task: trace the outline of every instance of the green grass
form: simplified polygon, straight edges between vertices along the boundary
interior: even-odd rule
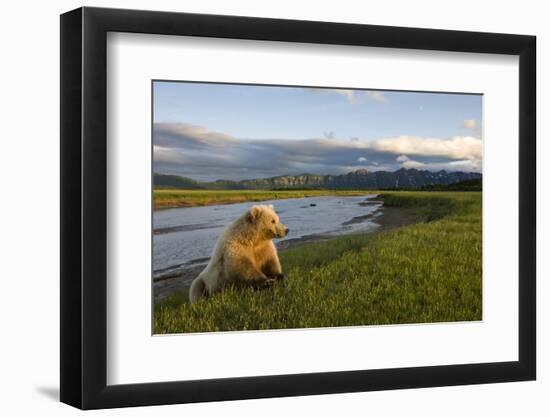
[[[364,195],[372,192],[371,191],[351,190],[247,190],[187,190],[165,189],[156,189],[153,193],[154,209],[182,207],[205,206],[215,204],[225,204],[260,201],[282,199],[322,196],[343,195],[347,196],[356,195]]]
[[[308,244],[281,252],[281,261],[287,277],[286,283],[263,291],[229,289],[190,306],[186,294],[175,295],[154,307],[154,333],[172,333],[345,326],[482,320],[481,193],[437,192],[392,192],[383,196],[386,206],[407,207],[416,211],[424,220],[417,224],[375,234],[346,236],[323,242]]]

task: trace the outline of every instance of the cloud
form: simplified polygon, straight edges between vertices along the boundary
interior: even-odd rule
[[[411,160],[407,160],[402,163],[402,166],[407,169],[414,168],[418,169],[419,168],[426,167],[426,163],[421,162],[419,161]]]
[[[332,93],[340,95],[344,97],[349,101],[347,102],[353,103],[355,100],[356,96],[355,95],[355,91],[353,90],[339,89],[329,89],[328,91]]]
[[[381,92],[379,91],[366,91],[365,93],[368,99],[379,102],[383,103],[387,103],[388,101],[387,97]]]
[[[440,168],[445,169],[453,171],[461,170],[462,171],[470,171],[481,172],[482,164],[481,160],[461,160],[457,161],[452,161],[447,164],[447,168]]]
[[[217,148],[230,146],[237,143],[237,139],[222,133],[209,131],[208,129],[196,125],[181,123],[158,123],[153,126],[155,140],[154,145],[167,148],[178,147],[183,147],[195,149],[199,149],[207,147],[212,147]]]
[[[348,89],[326,88],[305,88],[305,90],[311,93],[327,94],[331,94],[338,95],[343,97],[350,103],[354,103],[356,99],[356,93],[355,95],[356,90]]]
[[[477,128],[477,123],[475,119],[467,119],[463,121],[462,127],[465,128],[469,129],[474,130]]]
[[[447,139],[424,138],[412,136],[399,136],[401,137],[381,139],[374,141],[370,147],[381,152],[387,152],[395,154],[422,156],[432,156],[443,157],[451,159],[481,159],[482,153],[482,141],[477,138],[468,136],[462,137],[454,137]]]
[[[387,103],[388,99],[383,92],[371,90],[367,91],[363,90],[348,89],[326,88],[306,88],[306,90],[312,93],[327,94],[339,95],[339,96],[343,97],[351,104],[359,103],[363,99],[365,99],[382,103]]]
[[[408,156],[404,155],[399,155],[396,159],[397,162],[401,163],[401,166],[408,169],[411,168],[421,168],[426,166],[426,163],[410,159]]]
[[[296,140],[274,138],[270,139],[242,139],[189,124],[172,124],[158,123],[153,126],[153,136],[154,168],[155,172],[187,176],[194,179],[205,181],[220,179],[232,179],[262,178],[280,175],[294,175],[306,173],[327,174],[342,174],[365,166],[373,170],[395,170],[402,167],[411,168],[481,171],[481,140],[473,138],[465,137],[446,139],[430,139],[406,136],[368,141],[360,138],[352,141],[346,138],[341,139],[332,134],[329,138],[315,138]]]
[[[365,164],[357,159],[365,156],[363,151],[366,147],[360,142],[354,142],[333,138],[318,138],[299,140],[271,139],[266,140],[240,139],[194,126],[181,124],[155,124],[153,129],[154,151],[154,168],[156,172],[181,175],[201,180],[259,178],[287,174],[315,173],[338,174],[349,172],[348,166],[358,167]]]
[[[402,165],[406,168],[419,168],[432,171],[437,171],[441,170],[452,171],[477,172],[481,172],[482,166],[481,161],[477,160],[458,160],[460,161],[432,162],[423,163],[423,165],[415,167],[413,166],[408,166]],[[416,161],[410,161],[413,162],[418,162]]]

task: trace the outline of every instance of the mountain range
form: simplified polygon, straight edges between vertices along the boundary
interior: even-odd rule
[[[453,184],[466,181],[479,180],[481,183],[481,174],[473,172],[448,172],[444,170],[435,172],[424,170],[402,168],[394,172],[382,171],[369,171],[365,169],[360,169],[341,175],[320,175],[314,174],[286,175],[267,178],[242,180],[238,181],[222,180],[211,182],[201,182],[185,177],[154,173],[154,188],[163,188],[196,189],[289,189],[320,188],[343,189],[349,188],[372,189],[387,189],[398,188],[413,189],[424,188],[432,186]]]

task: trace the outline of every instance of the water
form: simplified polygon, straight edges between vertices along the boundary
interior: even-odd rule
[[[290,240],[313,236],[332,236],[371,231],[378,227],[374,220],[380,213],[381,203],[367,202],[376,195],[345,197],[314,197],[267,201],[259,203],[248,203],[162,210],[154,212],[153,266],[156,277],[195,265],[206,263],[212,252],[215,242],[225,227],[255,204],[273,204],[281,220],[291,230],[286,238],[275,240],[279,246],[284,245]]]

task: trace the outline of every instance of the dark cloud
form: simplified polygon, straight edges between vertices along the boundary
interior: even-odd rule
[[[154,172],[180,175],[203,181],[222,179],[235,180],[307,173],[326,174],[341,174],[360,168],[375,170],[393,170],[401,168],[406,160],[410,166],[415,161],[420,168],[429,169],[432,165],[440,167],[450,164],[448,168],[452,169],[453,158],[448,158],[440,154],[428,155],[424,146],[421,153],[413,158],[397,160],[396,152],[404,146],[398,146],[394,149],[385,142],[385,146],[376,146],[376,142],[366,142],[359,140],[341,140],[333,138],[316,138],[300,140],[270,139],[265,140],[239,139],[220,133],[212,132],[200,127],[187,124],[155,124],[153,131],[154,153]],[[414,137],[413,143],[418,143],[419,139]],[[404,138],[400,138],[398,144],[402,144]],[[464,169],[459,167],[453,170]]]

